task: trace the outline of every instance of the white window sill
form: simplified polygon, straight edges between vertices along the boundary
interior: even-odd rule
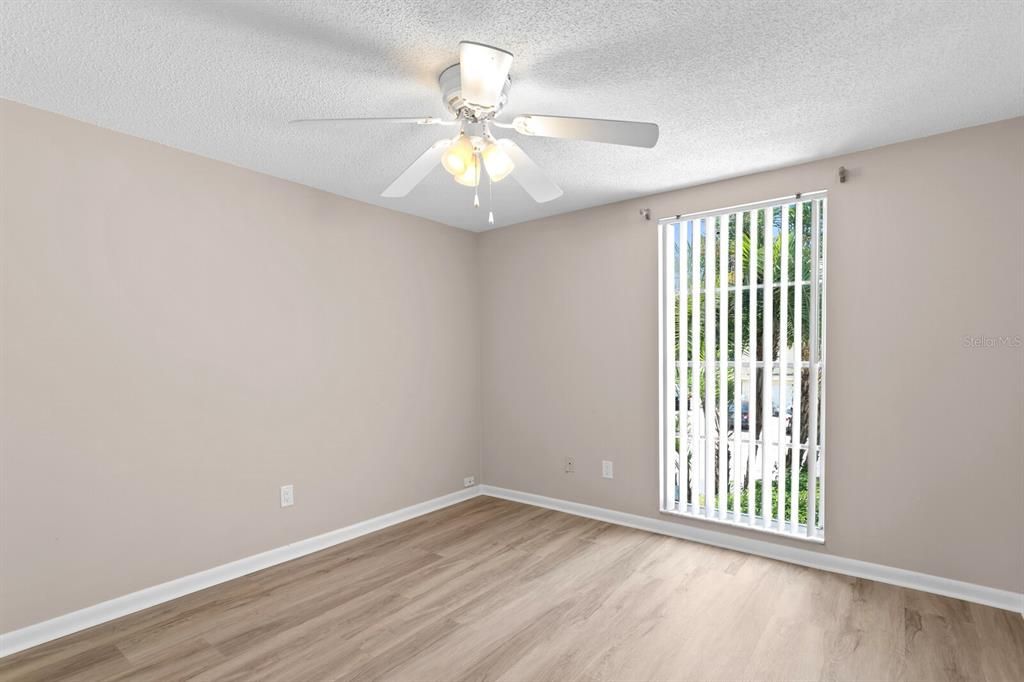
[[[795,533],[787,522],[784,527],[780,529],[778,521],[772,520],[767,528],[761,522],[760,517],[755,517],[754,521],[755,525],[751,525],[749,515],[741,513],[739,522],[735,521],[731,512],[727,519],[706,516],[701,512],[684,511],[673,508],[659,510],[662,514],[717,524],[805,542],[825,545],[824,530],[818,530],[816,535],[808,537],[806,524],[797,524]],[[689,503],[686,507],[693,507]]]

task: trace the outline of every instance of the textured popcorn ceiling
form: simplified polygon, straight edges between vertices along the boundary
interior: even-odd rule
[[[472,209],[471,190],[457,185],[439,168],[405,199],[384,199],[378,195],[413,159],[450,129],[373,124],[315,130],[285,124],[298,116],[443,116],[435,77],[457,58],[457,41],[467,39],[500,46],[516,54],[508,114],[543,113],[655,121],[661,125],[661,142],[652,150],[579,142],[519,137],[521,146],[565,189],[563,198],[537,205],[510,179],[494,185],[494,203],[498,226],[586,207],[1021,115],[1024,3],[980,1],[823,2],[727,0],[662,2],[517,0],[505,2],[456,0],[349,2],[21,2],[6,0],[0,7],[0,96],[342,195],[472,230],[486,229],[486,208]]]

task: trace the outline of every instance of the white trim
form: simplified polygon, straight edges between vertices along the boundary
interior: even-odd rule
[[[304,556],[452,505],[479,495],[478,487],[471,487],[322,534],[144,589],[7,633],[0,634],[0,657],[8,655],[112,620],[254,572]]]
[[[827,571],[923,591],[995,607],[1024,614],[1024,593],[1018,593],[823,553],[663,520],[487,485],[480,485],[479,494],[510,500],[615,524],[670,536]]]
[[[823,570],[872,580],[974,602],[1024,614],[1024,594],[1017,593],[783,545],[702,528],[488,485],[477,485],[336,530],[151,587],[20,629],[0,635],[0,658],[263,569],[304,556],[481,495],[492,496],[620,525]]]
[[[695,512],[692,504],[687,503],[682,509],[662,508],[659,513],[683,518],[696,519],[702,521],[756,531],[766,534],[812,544],[825,545],[825,534],[809,535],[805,524],[799,522],[795,527],[790,523],[782,523],[776,518],[769,519],[766,525],[754,525],[760,521],[760,517],[756,515],[752,518],[746,513],[741,513],[738,521],[732,518],[704,517],[699,509]]]

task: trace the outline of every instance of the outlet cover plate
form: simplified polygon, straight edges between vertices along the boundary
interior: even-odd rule
[[[280,487],[280,504],[281,508],[293,506],[294,502],[294,487],[291,483]]]
[[[612,461],[606,460],[602,460],[602,477],[608,479],[613,479],[613,465]]]

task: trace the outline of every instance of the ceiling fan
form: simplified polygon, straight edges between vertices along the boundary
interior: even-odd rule
[[[406,196],[439,162],[459,184],[474,188],[474,206],[479,206],[478,188],[482,177],[485,173],[490,185],[511,175],[536,202],[541,203],[558,198],[564,192],[525,153],[511,138],[494,138],[492,128],[512,130],[523,135],[593,141],[650,148],[657,144],[659,128],[653,123],[527,114],[514,117],[510,122],[495,119],[507,102],[511,86],[510,71],[514,55],[504,50],[475,42],[459,42],[459,63],[446,68],[438,78],[444,104],[455,119],[443,119],[434,117],[298,119],[290,122],[294,124],[338,124],[354,122],[378,122],[459,127],[459,132],[453,138],[439,140],[417,159],[382,192],[382,196],[393,198]],[[494,223],[493,210],[489,215],[489,223]]]

